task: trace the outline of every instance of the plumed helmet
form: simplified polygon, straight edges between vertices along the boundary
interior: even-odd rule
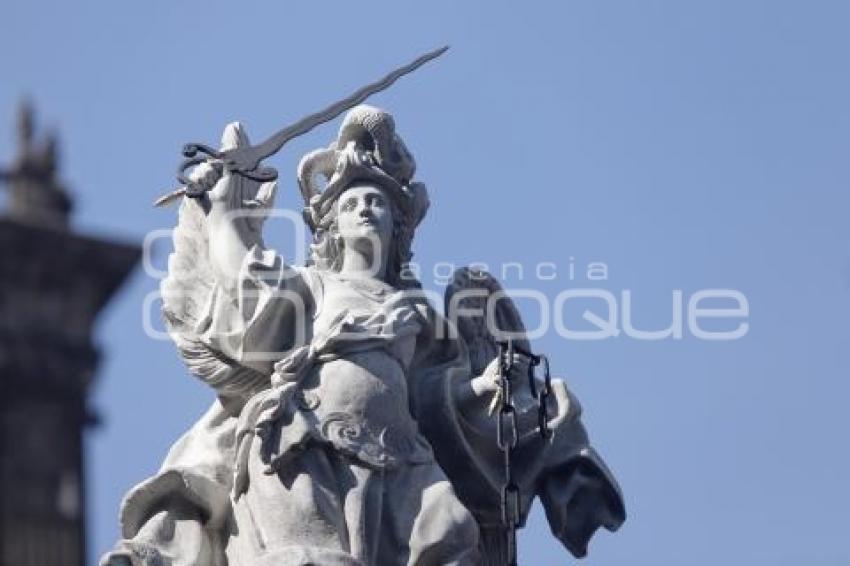
[[[360,105],[348,112],[343,121],[336,139],[328,148],[315,150],[304,156],[299,164],[297,173],[299,186],[305,202],[304,218],[314,233],[320,227],[340,194],[355,182],[374,182],[384,189],[394,201],[408,222],[411,230],[417,226],[427,211],[429,202],[425,185],[411,180],[415,172],[415,160],[401,139],[396,133],[394,119],[389,113],[369,105]]]

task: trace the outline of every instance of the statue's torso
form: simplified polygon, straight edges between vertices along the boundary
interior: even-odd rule
[[[302,409],[311,411],[318,418],[324,437],[339,448],[357,453],[361,458],[380,465],[405,462],[431,461],[432,456],[429,445],[420,434],[416,422],[411,414],[407,382],[407,374],[415,352],[417,337],[423,328],[423,320],[412,301],[402,292],[385,285],[346,280],[332,274],[324,274],[321,306],[314,319],[312,346],[316,353],[314,367],[301,385]]]

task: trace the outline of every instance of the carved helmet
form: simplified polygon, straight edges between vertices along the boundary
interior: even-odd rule
[[[383,188],[405,217],[411,231],[416,227],[426,214],[429,203],[425,184],[411,181],[415,171],[414,158],[396,132],[393,117],[385,111],[366,105],[360,105],[348,112],[341,126],[336,139],[328,148],[315,150],[304,156],[299,164],[297,174],[299,186],[305,202],[304,217],[313,232],[321,228],[327,228],[322,224],[330,217],[329,213],[342,192],[356,182],[372,182]]]

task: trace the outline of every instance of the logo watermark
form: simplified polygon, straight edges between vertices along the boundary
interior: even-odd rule
[[[626,338],[639,341],[681,340],[687,337],[707,341],[729,341],[741,339],[749,332],[750,303],[743,292],[729,288],[705,288],[686,293],[681,289],[666,290],[670,300],[663,314],[663,328],[641,328],[635,323],[633,290],[627,289],[613,291],[601,285],[609,281],[609,265],[601,260],[578,264],[571,255],[565,265],[551,260],[530,264],[512,261],[493,266],[476,261],[466,266],[474,283],[467,288],[453,289],[449,297],[438,291],[419,287],[396,289],[394,298],[427,305],[436,313],[437,305],[445,305],[439,316],[447,323],[433,325],[437,338],[450,337],[460,324],[471,321],[487,329],[498,341],[524,337],[534,340],[553,333],[568,341],[592,341]],[[265,324],[286,324],[288,344],[308,342],[315,298],[305,277],[305,246],[308,236],[301,215],[287,209],[256,210],[244,209],[229,213],[223,221],[258,232],[264,219],[273,218],[292,224],[295,258],[290,266],[272,252],[257,245],[240,264],[225,265],[211,257],[194,257],[200,272],[203,266],[213,280],[205,282],[206,290],[177,285],[163,286],[145,296],[142,319],[146,335],[159,341],[172,339],[163,326],[157,327],[161,305],[180,305],[192,300],[195,318],[213,321],[216,309],[229,309],[227,328],[197,328],[197,332],[214,341],[225,354],[244,356],[244,352],[229,352],[238,341],[224,338],[246,332],[259,316]],[[451,262],[436,262],[429,268],[411,261],[402,276],[440,288],[452,284],[458,265]],[[174,240],[175,230],[161,229],[150,232],[144,242],[143,266],[147,275],[156,280],[164,281],[170,273],[156,266],[154,250],[164,240]],[[536,323],[522,331],[499,327],[499,312],[512,304],[523,304],[525,319]],[[475,273],[485,280],[492,276],[505,284],[503,289],[474,285]],[[380,253],[381,239],[367,232],[361,237],[369,239],[374,258],[387,257]],[[540,288],[562,280],[569,284],[559,291],[544,293]],[[191,253],[210,253],[197,247],[183,253],[182,261],[191,263]],[[268,309],[287,320],[275,321],[261,309]],[[280,352],[262,352],[269,359],[279,359]],[[203,306],[197,304],[202,293],[219,295],[205,298]],[[371,275],[381,272],[373,263]],[[196,312],[203,307],[211,312]],[[228,304],[214,304],[217,299]]]

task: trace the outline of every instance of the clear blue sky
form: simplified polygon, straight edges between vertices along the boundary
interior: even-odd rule
[[[554,332],[535,342],[582,400],[590,433],[624,487],[629,518],[619,534],[598,534],[584,563],[604,565],[834,565],[850,563],[846,532],[850,502],[848,445],[850,269],[848,210],[850,139],[850,6],[847,2],[754,0],[507,3],[409,3],[55,2],[6,1],[0,16],[0,160],[11,157],[15,106],[29,92],[45,120],[61,129],[64,176],[78,196],[77,228],[139,242],[151,229],[171,227],[175,212],[151,209],[151,200],[169,188],[182,142],[216,141],[225,122],[239,118],[258,138],[428,49],[451,43],[450,54],[372,101],[393,111],[431,193],[433,208],[417,236],[416,255],[425,267],[437,262],[556,263],[557,280],[531,284],[551,297],[569,287],[601,286],[617,295],[631,289],[637,326],[658,329],[669,323],[672,290],[738,289],[750,300],[749,334],[734,342],[705,342],[692,337],[648,343],[623,336],[596,342],[565,341]],[[90,552],[93,558],[114,543],[119,499],[128,488],[154,471],[171,443],[202,413],[212,394],[185,373],[170,343],[149,340],[141,328],[142,300],[158,283],[139,270],[99,322],[96,341],[106,352],[92,401],[106,423],[89,436]],[[335,126],[326,126],[299,140],[271,162],[282,171],[280,204],[298,205],[293,171],[301,153],[329,142]],[[570,563],[536,511],[520,541],[523,564]],[[581,271],[592,260],[608,264],[609,280],[588,283]],[[295,245],[282,231],[269,239],[288,256]],[[570,257],[578,268],[574,281],[569,278]]]

